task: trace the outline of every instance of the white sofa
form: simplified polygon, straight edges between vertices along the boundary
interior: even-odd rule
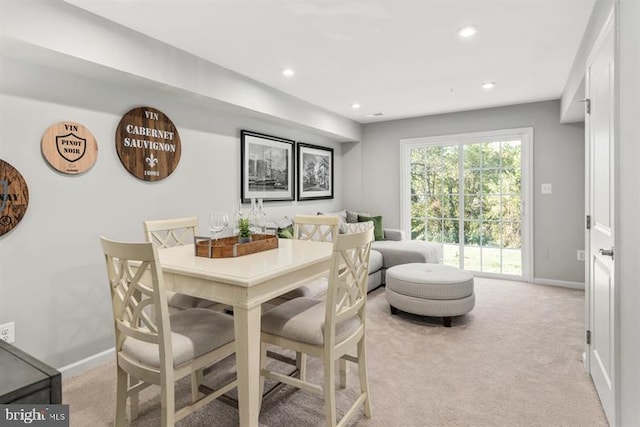
[[[385,283],[385,270],[396,265],[411,263],[428,263],[441,264],[443,259],[443,252],[442,243],[407,240],[403,231],[390,228],[383,228],[383,240],[373,241],[370,259],[369,270],[368,291],[372,291]],[[340,217],[340,232],[349,232],[349,224],[357,221],[358,213],[346,210],[336,212],[317,212],[321,215],[331,215]],[[368,212],[359,215],[371,216]]]
[[[442,263],[443,255],[442,245],[439,243],[422,241],[406,240],[402,231],[395,229],[384,229],[384,240],[373,241],[370,257],[369,272],[368,291],[375,289],[381,285],[385,284],[385,273],[387,269],[397,265],[411,263]]]

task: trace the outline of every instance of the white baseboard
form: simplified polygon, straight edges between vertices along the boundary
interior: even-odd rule
[[[115,346],[109,349],[68,365],[62,367],[58,369],[61,373],[63,380],[79,375],[92,368],[100,365],[112,360],[115,356]]]
[[[532,283],[536,284],[554,286],[574,289],[585,290],[585,284],[582,282],[577,282],[558,280],[550,279],[534,278]]]

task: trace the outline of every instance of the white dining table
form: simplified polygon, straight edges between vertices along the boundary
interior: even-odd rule
[[[238,384],[238,401],[240,426],[257,426],[261,399],[259,388],[260,374],[260,352],[261,304],[300,286],[310,279],[326,274],[330,266],[333,244],[329,243],[290,239],[280,239],[278,248],[232,258],[208,258],[195,256],[193,244],[158,250],[166,288],[178,292],[203,298],[233,306]]]

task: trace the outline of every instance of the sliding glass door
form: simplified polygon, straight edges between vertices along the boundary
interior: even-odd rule
[[[502,275],[528,279],[529,268],[528,253],[528,239],[529,217],[527,213],[528,184],[530,180],[527,175],[531,129],[476,134],[406,140],[402,140],[403,172],[403,224],[411,239],[442,242],[444,250],[444,263],[487,275]]]

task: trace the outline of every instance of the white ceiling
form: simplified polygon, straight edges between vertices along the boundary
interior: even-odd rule
[[[67,0],[67,2],[319,106],[362,123],[522,103],[560,98],[595,0],[496,0],[332,1],[168,1],[132,0],[110,1]],[[479,31],[474,38],[465,40],[457,36],[456,31],[464,25],[474,25]],[[290,78],[283,77],[281,69],[292,67],[297,74]],[[493,90],[481,89],[481,83],[492,80],[497,84]],[[350,107],[356,102],[362,105],[358,111]],[[366,115],[384,113],[381,117],[373,118]]]

